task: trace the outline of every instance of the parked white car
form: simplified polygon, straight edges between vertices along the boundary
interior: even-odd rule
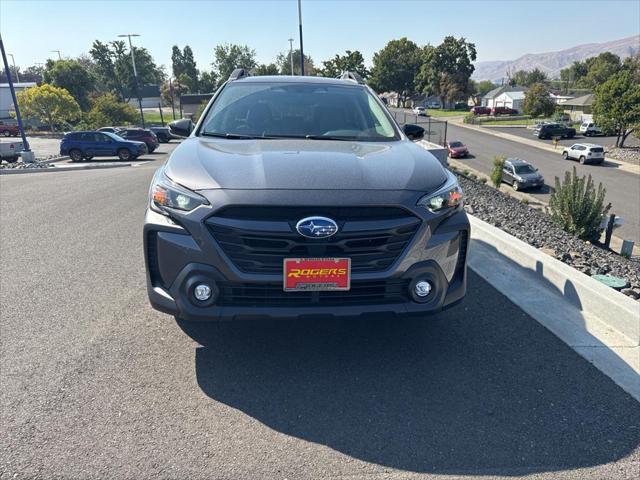
[[[601,145],[584,143],[585,144],[575,144],[569,147],[565,147],[562,154],[565,160],[578,160],[581,164],[590,163],[595,163],[602,164],[604,161],[604,149]]]
[[[592,122],[583,122],[580,127],[579,130],[584,136],[591,136],[602,135],[603,133],[601,129],[595,124]]]
[[[427,109],[423,106],[416,106],[412,110],[415,115],[422,116],[427,116]]]
[[[440,102],[436,101],[432,101],[427,104],[427,106],[428,108],[433,109],[440,109],[441,107],[441,106]]]

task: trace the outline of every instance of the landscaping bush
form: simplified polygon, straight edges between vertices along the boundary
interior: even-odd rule
[[[591,175],[578,177],[575,166],[571,173],[566,172],[562,184],[557,176],[555,180],[555,190],[551,196],[549,203],[549,211],[552,221],[569,233],[573,234],[583,240],[594,242],[598,240],[602,232],[601,223],[611,207],[611,204],[605,205],[606,190],[600,182],[596,191]]]
[[[113,126],[133,124],[138,120],[138,114],[135,108],[128,104],[120,101],[113,93],[106,93],[94,99],[91,109],[84,115],[83,122],[83,128],[94,129],[107,126]]]
[[[491,175],[491,180],[493,185],[497,188],[499,188],[502,182],[502,176],[503,172],[504,164],[507,158],[503,156],[495,156],[493,163],[493,169]]]
[[[463,117],[463,123],[471,124],[475,124],[477,119],[476,120],[476,116],[472,113],[469,113]]]

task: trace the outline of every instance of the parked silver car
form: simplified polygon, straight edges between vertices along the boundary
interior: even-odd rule
[[[590,163],[595,163],[602,164],[604,161],[604,149],[601,145],[584,143],[582,144],[575,144],[564,148],[562,155],[565,160],[578,160],[581,164]]]
[[[502,181],[511,185],[516,191],[528,188],[541,188],[544,184],[544,178],[533,165],[523,160],[516,158],[510,158],[505,161],[503,169]]]

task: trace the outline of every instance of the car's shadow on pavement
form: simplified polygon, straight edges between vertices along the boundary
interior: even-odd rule
[[[179,323],[183,330],[202,345],[194,352],[197,380],[205,395],[241,411],[277,431],[326,446],[357,459],[403,470],[464,475],[472,473],[518,475],[530,472],[555,471],[610,463],[627,455],[639,445],[640,407],[633,399],[534,320],[515,307],[471,271],[466,303],[432,317],[369,319],[260,320],[218,324]]]

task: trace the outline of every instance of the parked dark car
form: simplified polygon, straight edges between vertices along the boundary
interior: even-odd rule
[[[541,188],[544,184],[544,178],[533,165],[523,160],[515,158],[510,158],[505,161],[503,170],[502,181],[512,186],[516,191],[528,188]]]
[[[171,133],[170,129],[167,127],[150,127],[149,130],[153,132],[157,138],[160,143],[170,143],[171,139],[175,138]]]
[[[135,128],[128,128],[117,131],[116,134],[125,139],[134,141],[143,142],[146,144],[149,154],[156,150],[159,145],[159,142],[157,136],[151,130]]]
[[[518,114],[518,110],[507,107],[493,107],[491,110],[491,115],[497,116],[498,115],[513,115]]]
[[[4,122],[0,122],[0,135],[1,135],[5,137],[13,136],[17,136],[20,134],[18,126],[14,124],[5,124]]]
[[[110,132],[81,131],[66,134],[63,138],[60,145],[60,155],[69,155],[74,162],[78,162],[83,160],[89,160],[95,157],[103,157],[116,156],[124,161],[134,159],[141,155],[147,153],[147,148],[144,142],[130,141],[122,138]]]
[[[565,138],[573,138],[576,134],[576,130],[572,128],[559,123],[545,123],[540,125],[539,125],[534,128],[534,135],[541,139],[549,139],[554,137]]]
[[[469,154],[468,147],[459,141],[448,141],[447,144],[448,153],[450,158],[458,158],[465,157]]]
[[[476,106],[470,109],[470,111],[475,115],[490,115],[492,110],[488,107],[480,106]]]
[[[424,128],[407,124],[401,130],[375,92],[353,75],[353,80],[305,76],[249,76],[242,70],[236,70],[207,106],[195,130],[189,118],[170,123],[173,134],[186,138],[153,177],[144,225],[147,289],[151,306],[184,321],[232,320],[248,316],[297,318],[306,315],[355,316],[374,313],[421,314],[438,312],[462,300],[465,294],[469,221],[463,208],[463,194],[456,178],[432,154],[411,141],[424,137]]]

